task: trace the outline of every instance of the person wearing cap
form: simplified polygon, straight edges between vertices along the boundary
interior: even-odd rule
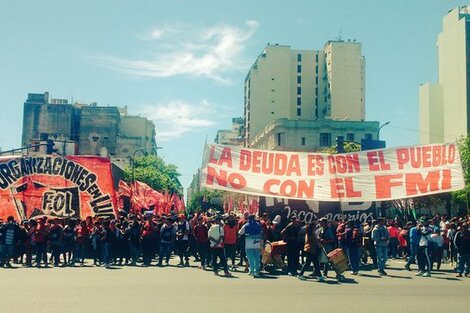
[[[386,227],[384,225],[385,219],[381,217],[377,219],[377,224],[374,228],[372,232],[372,239],[375,245],[377,257],[377,261],[378,273],[382,276],[386,276],[385,268],[388,256],[388,251],[389,233]]]
[[[178,217],[176,236],[176,248],[178,255],[180,259],[178,266],[189,266],[189,240],[190,226],[186,219],[185,214],[179,214]],[[183,262],[183,258],[184,260],[186,262]]]
[[[431,263],[431,268],[433,268],[435,262],[436,264],[436,270],[440,270],[444,252],[444,237],[442,236],[440,228],[436,225],[433,230],[433,232],[431,236],[431,239],[434,243],[435,247],[432,252]]]
[[[210,228],[208,232],[208,236],[209,238],[212,256],[212,264],[214,275],[218,275],[218,265],[221,264],[224,270],[225,276],[230,276],[230,272],[229,272],[226,258],[224,248],[223,250],[224,230],[223,225],[222,225],[220,216],[216,216],[213,218],[214,224]],[[221,259],[219,264],[217,262],[217,258]]]
[[[288,270],[288,274],[291,276],[297,276],[297,272],[299,265],[299,240],[298,240],[300,228],[298,219],[295,215],[290,218],[290,222],[281,232],[282,237],[283,235],[283,239],[286,243],[287,250]]]

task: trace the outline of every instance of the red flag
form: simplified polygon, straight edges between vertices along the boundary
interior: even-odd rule
[[[239,213],[244,213],[244,202],[243,198],[241,198],[238,204],[238,207]]]
[[[130,197],[131,195],[131,187],[125,182],[121,180],[120,179],[118,186],[118,192],[120,196],[125,196]]]
[[[233,204],[233,200],[230,196],[228,202],[228,211],[230,214],[233,210],[234,202]]]

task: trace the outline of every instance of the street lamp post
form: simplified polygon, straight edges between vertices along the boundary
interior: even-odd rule
[[[379,128],[377,132],[377,140],[380,140],[380,130],[385,126],[390,124],[390,121],[385,122],[387,123],[382,124]]]

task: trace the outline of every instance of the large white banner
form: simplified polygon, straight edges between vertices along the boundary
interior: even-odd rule
[[[238,147],[211,144],[206,146],[201,174],[201,183],[204,187],[261,196],[323,201],[380,201],[420,196],[453,191],[463,189],[465,185],[459,152],[456,144],[446,144],[404,147],[373,150],[331,155],[319,153],[310,153],[256,150]]]

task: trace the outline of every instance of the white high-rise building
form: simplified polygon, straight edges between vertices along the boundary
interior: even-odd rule
[[[244,108],[245,122],[245,145],[249,146],[256,136],[260,134],[266,126],[278,119],[301,120],[315,121],[320,120],[365,121],[365,62],[361,49],[361,44],[354,41],[328,41],[322,50],[292,50],[290,46],[268,44],[251,67],[245,80],[245,104]]]
[[[454,142],[457,138],[467,135],[470,126],[469,115],[470,96],[469,91],[470,65],[467,57],[470,52],[470,7],[462,6],[451,10],[443,19],[443,28],[437,39],[439,77],[437,84],[426,83],[421,85],[419,91],[420,131],[420,141],[424,144],[431,143]]]

